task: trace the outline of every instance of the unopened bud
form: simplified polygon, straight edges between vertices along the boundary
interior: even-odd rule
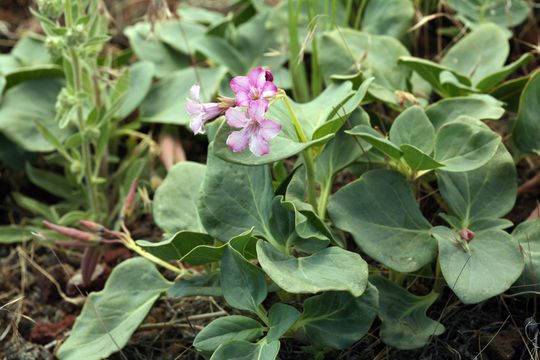
[[[79,240],[89,242],[95,242],[99,241],[99,237],[97,235],[89,233],[76,229],[57,225],[44,220],[43,220],[42,224],[48,228],[53,230],[68,237]]]
[[[57,19],[63,14],[64,8],[64,0],[39,0],[38,3],[39,12],[46,17],[53,19]]]
[[[265,77],[266,81],[268,81],[272,82],[274,78],[272,72],[269,70],[265,70]]]
[[[87,35],[84,27],[82,24],[78,24],[80,25],[77,25],[73,28],[68,30],[68,31],[66,35],[66,44],[71,47],[79,45],[83,43],[86,39]]]
[[[91,221],[85,220],[80,220],[79,223],[86,228],[92,231],[97,232],[104,230],[106,228],[102,225]]]
[[[465,229],[460,230],[458,233],[462,239],[466,241],[468,243],[474,238],[475,234],[470,230],[465,228]]]
[[[55,110],[58,112],[70,110],[77,102],[77,98],[72,94],[64,87],[60,92],[58,95],[57,100],[55,106]]]
[[[51,36],[46,39],[45,43],[45,47],[47,51],[48,51],[52,58],[57,59],[61,57],[62,57],[63,53],[64,41],[62,37],[56,36]]]

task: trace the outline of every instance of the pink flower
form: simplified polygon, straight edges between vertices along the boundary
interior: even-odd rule
[[[193,115],[191,122],[191,128],[194,134],[202,134],[205,132],[204,125],[205,121],[211,120],[217,117],[223,113],[224,109],[218,105],[220,103],[201,103],[199,96],[200,89],[200,85],[195,84],[190,88],[191,96],[195,100],[187,99],[186,109],[189,114]]]
[[[230,108],[225,112],[226,120],[229,125],[236,128],[243,128],[242,130],[232,132],[229,136],[226,142],[233,152],[243,151],[249,142],[249,150],[258,157],[269,153],[269,143],[267,140],[277,135],[281,129],[281,124],[269,119],[263,118],[267,105],[266,100],[261,99],[250,102],[247,109],[247,117],[245,112],[235,108]]]
[[[258,67],[251,70],[247,76],[238,76],[232,79],[230,83],[231,89],[236,95],[236,106],[249,106],[250,102],[262,99],[264,100],[265,110],[268,108],[268,100],[266,99],[273,97],[277,91],[277,87],[272,83],[273,76],[271,71]]]

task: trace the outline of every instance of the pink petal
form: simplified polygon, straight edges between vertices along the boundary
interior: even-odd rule
[[[266,81],[266,71],[259,67],[258,67],[251,70],[248,75],[250,85],[258,89],[262,89]]]
[[[192,98],[198,102],[200,102],[199,98],[200,86],[201,85],[196,84],[192,86],[190,90],[191,96]]]
[[[201,106],[202,106],[203,116],[203,121],[211,120],[217,117],[221,114],[223,110],[219,105],[218,103],[202,103]]]
[[[246,133],[245,129],[244,129],[240,131],[235,131],[230,134],[227,139],[226,144],[230,147],[233,152],[237,152],[241,151],[245,149],[247,145],[249,140],[249,136]]]
[[[226,112],[225,117],[226,115],[226,120],[229,125],[236,128],[243,128],[249,125],[249,120],[246,116],[246,115],[243,111],[233,108],[229,108]]]
[[[239,92],[249,93],[250,89],[250,85],[248,77],[244,76],[238,76],[233,78],[230,82],[230,86],[233,92],[238,95]]]
[[[186,110],[189,114],[194,115],[201,113],[203,111],[203,107],[199,104],[196,103],[189,99],[188,98],[186,105]]]
[[[249,103],[247,111],[249,116],[252,120],[261,121],[263,120],[264,113],[266,112],[268,105],[268,100],[260,99],[261,100],[252,101]]]
[[[205,129],[204,128],[204,123],[202,119],[202,114],[195,116],[191,119],[191,128],[195,135],[196,134],[204,134]]]
[[[248,106],[250,102],[252,99],[249,93],[250,92],[244,92],[242,91],[238,93],[235,99],[235,102],[237,106]]]
[[[269,139],[277,135],[281,130],[282,125],[270,119],[263,119],[263,120],[259,122],[259,130],[258,132],[261,137],[265,139]]]
[[[277,89],[276,85],[269,81],[266,81],[262,89],[261,95],[263,98],[267,98],[272,97],[277,93]]]
[[[249,140],[249,145],[250,151],[254,154],[258,156],[262,156],[269,153],[270,146],[268,141],[258,134],[254,134],[256,135],[251,136]]]

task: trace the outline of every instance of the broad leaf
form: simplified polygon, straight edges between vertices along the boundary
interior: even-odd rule
[[[517,178],[515,166],[512,157],[501,143],[495,156],[486,164],[478,169],[466,172],[449,172],[438,169],[436,173],[441,194],[452,210],[462,221],[463,227],[467,227],[477,219],[492,217],[502,217],[513,208],[517,194]]]
[[[438,294],[433,292],[426,296],[416,296],[387,279],[377,275],[372,275],[369,280],[372,284],[376,286],[379,292],[379,316],[382,322],[380,333],[381,340],[387,344],[401,350],[407,350],[419,348],[425,345],[433,335],[440,335],[445,331],[445,327],[438,322],[427,317],[426,313],[428,309],[438,298]]]
[[[411,26],[413,22],[415,10],[413,3],[409,0],[395,0],[379,1],[373,0],[368,2],[363,14],[362,29],[366,33],[391,36],[400,39],[407,31]]]
[[[489,90],[498,84],[505,79],[512,73],[520,67],[527,65],[534,57],[530,54],[523,54],[519,59],[505,66],[500,70],[487,76],[479,81],[476,85],[477,88],[482,91],[485,92]]]
[[[38,122],[45,127],[60,140],[66,139],[71,133],[68,129],[60,130],[55,120],[55,105],[57,96],[65,82],[60,78],[47,78],[45,77],[24,82],[6,91],[2,99],[0,110],[0,131],[4,133],[9,139],[28,151],[41,152],[53,151],[56,148],[46,140],[41,134],[34,122]]]
[[[282,303],[275,303],[270,309],[268,314],[269,330],[266,336],[266,341],[271,342],[277,340],[284,334],[287,332],[300,316],[300,312],[293,307]]]
[[[240,340],[228,342],[219,346],[212,356],[210,360],[229,360],[233,359],[238,360],[275,360],[279,352],[280,344],[277,340],[269,343],[264,339],[263,339],[255,344],[245,341],[240,341]]]
[[[389,156],[395,160],[399,162],[402,154],[401,149],[392,142],[385,138],[378,132],[374,129],[369,126],[363,125],[359,125],[350,130],[344,132],[348,134],[360,137],[365,141],[370,144],[378,150]]]
[[[390,141],[398,146],[405,144],[412,145],[423,152],[429,155],[433,150],[433,140],[435,135],[435,131],[429,119],[424,112],[419,106],[414,106],[407,109],[396,118],[393,123],[389,133]]]
[[[355,241],[361,249],[374,259],[399,272],[410,272],[415,271],[432,262],[436,254],[436,243],[430,238],[429,231],[432,227],[420,211],[409,183],[399,172],[386,170],[374,170],[366,173],[359,179],[347,185],[334,194],[330,199],[328,210],[330,216],[336,226],[344,230],[351,232]]]
[[[439,226],[433,229],[433,235],[437,240],[439,248],[439,259],[442,273],[448,285],[463,303],[468,304],[478,303],[506,291],[522,273],[524,265],[518,242],[509,234],[501,230],[488,230],[476,233],[474,237],[468,244],[455,232],[447,228]]]
[[[345,349],[361,339],[369,330],[376,316],[379,305],[379,294],[376,288],[372,284],[368,284],[366,291],[361,297],[355,297],[347,292],[338,292],[332,291],[308,298],[304,303],[304,310],[296,326],[303,329],[307,338],[313,346],[319,348],[327,346],[338,349]]]
[[[264,272],[261,269],[247,261],[239,252],[230,246],[227,246],[223,255],[221,267],[221,283],[223,295],[228,304],[238,309],[251,311],[256,313],[260,311],[259,306],[267,295],[267,286]]]
[[[517,226],[512,233],[514,241],[518,242],[523,252],[525,266],[523,272],[517,281],[515,285],[518,285],[514,289],[515,292],[536,291],[540,288],[540,218],[536,218],[522,223]]]
[[[204,228],[199,217],[197,206],[197,201],[199,194],[199,190],[204,179],[206,166],[198,163],[185,161],[178,163],[170,169],[160,187],[156,190],[153,201],[153,215],[156,223],[160,228],[169,233],[174,233],[183,230],[187,230],[195,232],[204,232]]]
[[[414,146],[406,144],[402,144],[400,148],[403,154],[403,157],[411,169],[416,171],[423,170],[430,170],[445,166],[444,164],[437,161],[433,159],[433,158]]]
[[[503,103],[487,95],[472,95],[463,97],[456,97],[448,99],[444,99],[432,104],[426,108],[426,113],[436,130],[447,123],[452,121],[463,115],[467,115],[480,120],[491,119],[499,119],[504,113]]]
[[[296,293],[316,293],[321,291],[334,290],[348,291],[355,296],[360,296],[366,288],[368,275],[367,264],[358,254],[336,247],[328,247],[309,256],[297,258],[291,255],[284,254],[265,241],[260,240],[257,244],[257,252],[259,263],[268,276],[279,286],[287,292]]]
[[[500,70],[503,66],[509,53],[510,48],[505,34],[501,28],[493,24],[488,23],[482,25],[475,29],[460,40],[453,46],[450,49],[441,60],[441,65],[448,67],[454,70],[458,73],[468,76],[474,85],[484,78]]]
[[[527,153],[534,152],[540,155],[540,71],[536,71],[531,77],[522,93],[520,100],[519,111],[513,130],[513,134],[514,140],[519,149]]]
[[[530,77],[528,76],[524,76],[509,80],[499,85],[490,91],[490,95],[498,100],[503,102],[506,104],[505,107],[508,111],[512,112],[517,113],[519,109],[519,102],[521,94],[527,83]]]
[[[220,272],[212,272],[205,275],[197,276],[187,279],[182,279],[178,281],[170,287],[167,293],[167,297],[176,298],[187,296],[210,296],[219,297],[223,296],[222,293],[220,283]]]
[[[140,22],[132,26],[125,28],[124,33],[128,37],[131,47],[137,56],[142,61],[147,61],[152,62],[155,66],[155,75],[160,78],[164,77],[178,70],[188,67],[190,63],[189,57],[177,51],[157,38],[152,31],[152,24],[145,22]]]
[[[503,28],[512,27],[518,25],[526,19],[531,10],[526,0],[514,0],[510,2],[503,0],[492,0],[488,1],[480,0],[447,0],[448,6],[455,10],[460,19],[468,24],[476,26],[479,24],[491,22],[496,24]]]
[[[212,352],[218,348],[221,344],[235,340],[241,340],[250,341],[255,340],[263,334],[263,327],[258,321],[244,316],[236,315],[232,315],[219,318],[213,321],[197,334],[196,338],[194,339],[193,344],[199,351],[203,351]]]
[[[187,97],[189,99],[190,89],[194,84],[199,84],[201,87],[200,97],[202,102],[206,102],[210,101],[217,90],[219,83],[226,73],[226,68],[222,67],[206,68],[197,68],[191,67],[175,72],[164,78],[156,85],[152,88],[144,100],[141,105],[141,116],[143,121],[187,125],[191,122],[191,116],[186,110]]]
[[[501,142],[501,137],[486,125],[478,120],[467,116],[461,116],[452,122],[446,124],[438,130],[435,138],[434,155],[435,160],[445,165],[443,170],[454,172],[462,172],[476,169],[487,163],[494,155]]]
[[[244,166],[226,162],[212,155],[213,143],[209,147],[209,153],[207,161],[207,168],[200,194],[198,210],[203,226],[209,234],[224,242],[241,233],[254,228],[254,235],[259,235],[271,237],[271,233],[268,227],[273,196],[273,188],[269,168],[265,166]]]
[[[115,116],[122,119],[128,116],[139,106],[150,89],[152,82],[154,70],[154,66],[152,62],[142,61],[134,64],[129,68],[129,87],[127,91],[126,96],[118,112]]]
[[[441,95],[445,97],[457,96],[467,94],[473,92],[471,80],[468,77],[455,71],[450,68],[425,59],[407,56],[403,56],[399,58],[398,63],[406,66],[413,70],[423,78]]]
[[[196,44],[203,39],[206,31],[206,27],[202,25],[173,19],[171,20],[163,21],[159,21],[154,24],[154,35],[164,43],[184,54],[188,55],[193,54]]]
[[[158,242],[154,242],[143,240],[138,240],[137,244],[145,248],[149,252],[165,260],[180,260],[188,253],[195,248],[202,245],[210,245],[214,243],[214,238],[211,236],[204,233],[195,232],[183,230],[176,233],[168,239]],[[220,259],[222,252],[217,257],[217,261]]]
[[[375,77],[374,83],[368,88],[371,95],[385,102],[397,104],[397,97],[394,90],[407,90],[407,82],[411,71],[397,64],[398,57],[410,55],[408,50],[397,40],[388,36],[369,34],[350,29],[341,29],[323,33],[320,43],[319,61],[322,72],[327,83],[331,75],[351,75],[362,71],[365,77]]]
[[[107,357],[121,348],[127,343],[133,333],[149,313],[155,301],[170,287],[171,283],[164,279],[152,263],[143,258],[137,257],[125,261],[114,269],[102,291],[91,293],[74,325],[71,334],[58,350],[57,357],[62,360],[81,359],[98,360]],[[110,338],[114,338],[114,343]]]

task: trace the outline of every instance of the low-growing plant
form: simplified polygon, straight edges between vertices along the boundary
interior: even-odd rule
[[[185,6],[178,11],[181,18],[155,23],[140,22],[124,30],[139,61],[105,89],[99,85],[104,76],[95,48],[108,40],[96,1],[42,1],[40,18],[50,47],[57,46],[67,83],[59,95],[56,117],[64,132],[72,125],[79,132],[63,139],[37,122],[41,133],[57,150],[56,159],[77,182],[89,209],[82,223],[90,232],[63,227],[57,218],[44,225],[75,240],[63,245],[86,246],[82,277],[89,282],[99,246],[118,242],[146,258],[128,259],[113,271],[103,291],[90,295],[67,340],[58,348],[59,359],[104,358],[123,347],[159,297],[219,296],[238,313],[215,319],[196,335],[192,346],[212,359],[277,359],[283,339],[292,338],[319,360],[331,351],[347,349],[366,335],[378,316],[381,342],[399,349],[418,349],[446,330],[441,322],[427,316],[428,309],[448,290],[464,304],[476,304],[507,291],[515,283],[535,287],[539,221],[527,221],[508,231],[515,224],[503,217],[513,209],[517,194],[517,173],[514,158],[539,151],[539,73],[500,83],[533,58],[528,53],[506,66],[509,49],[505,29],[484,20],[448,50],[439,64],[409,55],[407,30],[412,24],[414,3],[404,0],[383,3],[376,1],[284,1],[273,6],[257,0],[240,2],[239,13],[226,15]],[[206,164],[184,161],[173,166],[155,193],[152,206],[155,223],[164,231],[163,241],[133,239],[124,220],[133,209],[134,179],[142,173],[141,153],[119,163],[114,174],[107,176],[109,150],[119,136],[134,135],[150,143],[151,138],[118,121],[138,107],[138,121],[183,125],[208,144]],[[483,121],[500,119],[507,110],[518,111],[510,131],[513,146],[524,153],[511,156],[501,136]],[[127,197],[115,210],[105,207],[110,189]],[[153,68],[156,82],[141,92],[137,91],[146,71]],[[166,280],[148,260],[179,274],[174,283]],[[420,297],[409,289],[420,280],[429,291]],[[170,261],[205,269],[202,275]],[[118,191],[118,180],[129,181],[128,191]],[[49,19],[64,12],[65,26]],[[401,7],[405,10],[390,21],[388,13]],[[462,10],[464,1],[449,1],[449,5]],[[355,180],[343,181],[343,173],[354,174]],[[309,68],[302,63],[304,55],[310,62]],[[130,169],[140,160],[140,170]],[[426,203],[437,209],[426,211]]]

